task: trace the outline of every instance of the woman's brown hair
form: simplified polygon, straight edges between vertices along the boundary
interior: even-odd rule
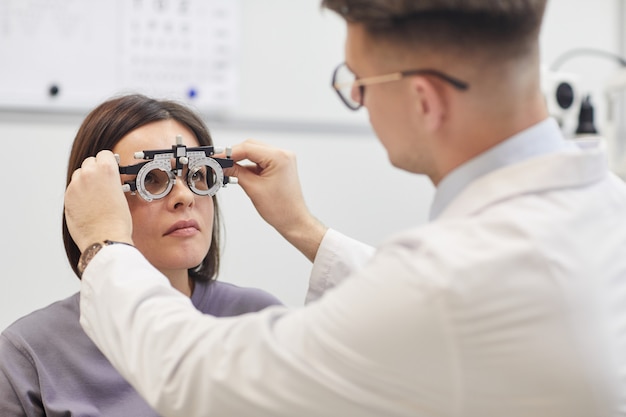
[[[66,187],[69,183],[73,172],[78,169],[86,158],[94,156],[101,150],[111,150],[125,135],[142,126],[155,122],[165,120],[175,120],[183,125],[193,132],[200,146],[212,146],[213,142],[208,129],[200,117],[187,107],[174,101],[153,99],[142,95],[134,94],[114,98],[102,103],[88,114],[79,129],[73,143],[68,164]],[[189,270],[189,276],[195,281],[208,281],[216,277],[219,269],[219,248],[220,222],[219,209],[216,196],[212,196],[215,207],[213,221],[212,241],[208,252],[200,265]],[[80,256],[80,251],[71,236],[67,227],[65,214],[63,214],[62,228],[65,250],[72,269],[79,276],[77,266]]]

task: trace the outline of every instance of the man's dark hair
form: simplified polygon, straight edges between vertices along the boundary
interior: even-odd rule
[[[389,41],[397,45],[409,48],[423,48],[435,50],[460,51],[470,52],[483,50],[514,57],[524,53],[536,43],[547,0],[322,0],[322,6],[336,12],[348,22],[362,24],[369,35],[377,39]]]

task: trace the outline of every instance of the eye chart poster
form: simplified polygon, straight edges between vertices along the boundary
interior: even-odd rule
[[[203,111],[227,111],[237,105],[240,9],[238,0],[0,0],[0,109],[70,111],[87,111],[109,97],[122,93],[137,92],[157,97],[186,101]]]

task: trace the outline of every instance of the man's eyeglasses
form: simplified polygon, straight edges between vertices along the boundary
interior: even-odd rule
[[[388,74],[363,78],[357,78],[353,72],[349,69],[345,63],[341,63],[333,72],[332,82],[332,86],[346,106],[352,110],[357,110],[363,106],[363,101],[365,90],[365,86],[382,83],[396,81],[408,76],[415,75],[428,75],[436,77],[448,83],[457,89],[462,91],[468,89],[469,85],[465,82],[450,76],[437,70],[429,69],[419,69],[400,71]]]

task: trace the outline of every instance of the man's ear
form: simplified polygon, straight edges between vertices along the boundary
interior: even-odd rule
[[[428,77],[416,76],[411,78],[410,82],[415,105],[415,109],[420,115],[422,126],[426,129],[433,132],[440,129],[445,118],[446,108],[446,103],[443,89],[438,88],[439,86],[432,82]]]

